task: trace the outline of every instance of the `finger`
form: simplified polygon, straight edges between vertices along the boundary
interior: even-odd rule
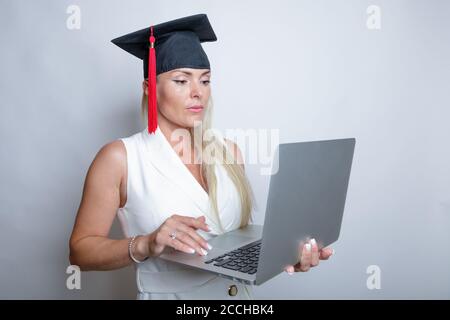
[[[188,226],[181,223],[180,223],[178,227],[179,230],[186,233],[187,234],[193,239],[202,247],[207,250],[211,250],[212,248],[203,237],[200,236],[195,230]]]
[[[194,239],[190,237],[190,235],[180,230],[180,231],[177,232],[177,236],[176,236],[179,241],[185,244],[189,247],[195,249],[195,250],[198,254],[203,256],[207,255],[207,251],[200,246]]]
[[[173,216],[171,218],[167,219],[166,223],[163,224],[160,229],[159,236],[160,240],[158,241],[164,245],[169,246],[181,251],[192,254],[196,252],[192,245],[183,241],[178,240],[183,237],[182,232],[178,229],[182,224],[179,222],[177,217]],[[173,239],[171,234],[174,233],[175,237]]]
[[[183,243],[177,239],[171,239],[169,238],[167,245],[176,249],[177,250],[187,253],[191,254],[195,253],[195,250],[187,245]]]
[[[295,270],[294,266],[290,265],[289,265],[285,268],[285,272],[286,272],[290,275],[292,275],[295,271]]]
[[[205,216],[201,216],[196,219],[200,220],[206,227],[208,232],[211,231],[209,226],[206,222],[206,218]]]
[[[311,266],[314,267],[318,265],[319,263],[319,251],[317,243],[315,239],[314,238],[310,240],[311,246],[312,255],[311,262]]]
[[[326,260],[332,255],[335,253],[335,250],[331,248],[322,248],[324,249],[320,250],[320,259],[322,260]]]
[[[181,233],[176,236],[180,239],[180,236],[183,243],[183,239],[189,247],[194,249],[201,255],[207,255],[207,250],[203,249],[201,244],[196,241],[189,235],[191,233],[186,229],[193,229],[186,225],[186,223],[191,223],[197,219],[180,215],[174,214],[163,224],[162,228],[165,234],[170,238],[170,233],[178,231],[185,232],[188,234],[184,236]],[[206,242],[206,248],[211,248]],[[200,237],[200,241],[205,239]],[[196,235],[197,233],[193,230]],[[167,239],[167,237],[164,238]]]
[[[311,244],[309,243],[307,243],[303,246],[299,265],[298,263],[296,271],[306,272],[309,271],[311,263],[311,253],[312,255],[311,248]]]
[[[196,229],[201,229],[206,231],[209,232],[210,230],[206,223],[203,221],[199,219],[193,218],[191,217],[181,216],[177,219],[180,221],[191,227],[195,228]]]

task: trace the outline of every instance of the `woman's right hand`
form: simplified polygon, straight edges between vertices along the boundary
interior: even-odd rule
[[[192,254],[196,252],[200,255],[206,255],[208,250],[212,249],[205,239],[196,232],[197,229],[201,229],[207,232],[211,231],[205,221],[205,217],[203,216],[196,218],[177,215],[175,214],[166,220],[156,231],[149,235],[148,242],[148,251],[150,256],[154,257],[158,256],[162,253],[166,246],[174,248],[180,251]],[[171,234],[176,236],[173,239]]]

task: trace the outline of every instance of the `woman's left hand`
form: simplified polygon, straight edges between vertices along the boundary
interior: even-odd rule
[[[290,265],[285,268],[285,271],[292,275],[295,272],[307,272],[310,268],[318,265],[320,260],[327,260],[330,256],[334,254],[334,249],[328,248],[323,248],[319,250],[315,239],[311,239],[310,241],[302,246],[300,244],[299,253],[299,262],[295,265]]]

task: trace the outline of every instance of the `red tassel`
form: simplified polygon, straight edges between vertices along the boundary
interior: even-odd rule
[[[153,134],[156,130],[157,126],[157,109],[156,86],[156,58],[154,45],[155,41],[155,37],[153,35],[153,25],[151,28],[151,34],[149,39],[150,43],[149,55],[148,72],[148,132]]]

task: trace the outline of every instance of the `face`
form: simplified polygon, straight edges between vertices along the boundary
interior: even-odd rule
[[[158,125],[165,125],[188,128],[192,128],[196,121],[202,121],[205,113],[210,96],[211,91],[210,86],[210,69],[201,69],[181,68],[158,74],[157,80]],[[144,85],[145,93],[149,94],[145,84]]]

